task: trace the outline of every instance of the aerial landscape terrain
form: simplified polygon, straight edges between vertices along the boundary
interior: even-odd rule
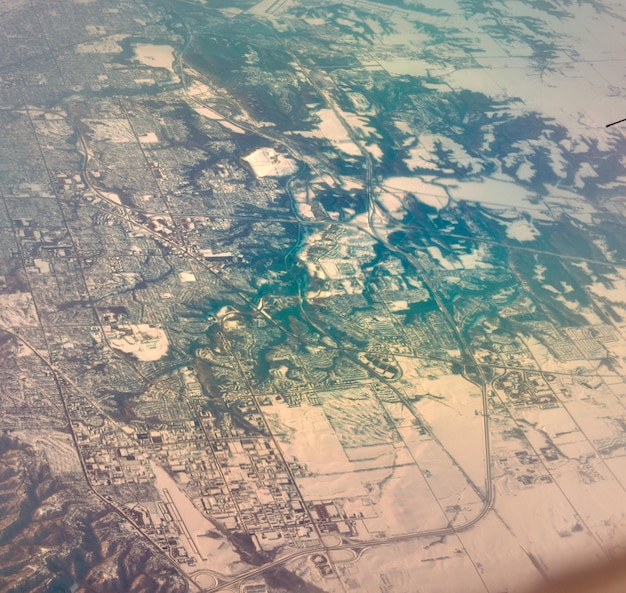
[[[615,0],[0,0],[0,593],[525,593],[576,566],[592,565],[626,553],[626,121],[626,93],[626,4]]]

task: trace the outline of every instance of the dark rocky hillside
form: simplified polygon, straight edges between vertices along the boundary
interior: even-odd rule
[[[82,484],[67,484],[52,476],[44,460],[31,450],[3,436],[0,440],[0,578],[0,593],[42,592],[61,593],[76,585],[75,592],[179,593],[186,590],[186,584],[171,565],[137,534],[131,532],[122,519],[99,500]]]

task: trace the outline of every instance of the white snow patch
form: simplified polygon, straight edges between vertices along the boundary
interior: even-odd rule
[[[509,239],[513,239],[519,241],[533,241],[540,233],[532,223],[524,219],[520,219],[506,225],[506,234]]]
[[[30,326],[37,325],[38,319],[31,293],[13,293],[9,294],[0,295],[0,327],[5,328],[13,328],[11,327],[21,328],[25,326]]]
[[[296,162],[292,159],[275,151],[273,148],[260,148],[242,159],[249,163],[257,177],[279,177],[293,174],[297,171],[298,167]]]
[[[189,271],[181,271],[179,274],[179,278],[182,283],[196,282],[197,281],[196,277],[194,273]]]
[[[320,120],[317,126],[317,130],[312,132],[306,132],[300,131],[296,133],[306,137],[311,137],[324,138],[328,140],[339,150],[351,156],[361,156],[361,152],[359,148],[353,141],[344,125],[333,110],[328,108],[318,110],[316,114]]]
[[[437,209],[444,208],[448,203],[448,196],[445,188],[440,186],[429,183],[418,177],[392,177],[387,179],[383,183],[383,188],[394,193],[394,190],[412,194],[422,202]]]
[[[168,342],[167,337],[163,329],[154,325],[146,324],[130,324],[126,325],[116,325],[115,329],[111,326],[104,326],[105,334],[108,341],[111,347],[122,352],[134,355],[138,359],[142,361],[156,361],[166,355],[168,348]]]
[[[154,132],[148,132],[148,133],[144,135],[139,137],[139,139],[140,143],[145,144],[156,143],[160,142],[157,136]]]
[[[174,48],[168,45],[146,44],[141,43],[135,45],[134,49],[135,53],[135,60],[149,67],[165,68],[172,72],[174,71]]]

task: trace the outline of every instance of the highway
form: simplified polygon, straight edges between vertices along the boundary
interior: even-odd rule
[[[448,525],[440,528],[414,532],[366,541],[344,539],[343,543],[335,546],[322,546],[294,552],[236,577],[221,580],[214,588],[207,590],[212,593],[235,587],[254,577],[274,568],[316,552],[329,552],[343,550],[351,550],[359,555],[369,548],[414,540],[420,538],[452,535],[471,528],[482,520],[492,509],[495,498],[495,491],[492,480],[492,466],[489,433],[488,392],[492,386],[487,380],[480,364],[475,360],[474,356],[444,303],[431,284],[421,264],[413,255],[403,251],[390,244],[376,229],[377,206],[374,194],[374,169],[371,156],[345,119],[328,92],[322,87],[314,73],[307,73],[307,77],[335,114],[354,143],[358,146],[365,161],[365,185],[368,204],[368,221],[371,235],[381,242],[388,249],[406,261],[419,272],[420,276],[458,340],[467,357],[472,360],[481,378],[480,385],[482,400],[483,433],[485,466],[485,479],[484,492],[479,491],[460,466],[454,462],[483,501],[482,509],[471,519],[463,524],[455,526]],[[327,335],[334,343],[334,338],[308,316],[304,308],[305,300],[300,292],[300,309],[307,320],[321,335]],[[414,416],[418,417],[417,412],[401,393],[390,382],[383,380],[398,395]],[[351,359],[371,373],[371,371],[352,354]],[[431,432],[441,448],[446,450]],[[301,63],[302,72],[307,72]],[[290,54],[297,61],[297,56]]]

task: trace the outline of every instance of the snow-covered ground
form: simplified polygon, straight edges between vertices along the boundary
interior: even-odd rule
[[[105,333],[107,340],[111,347],[122,352],[134,355],[138,359],[142,361],[154,361],[158,360],[167,354],[168,346],[168,340],[164,330],[162,328],[148,324],[131,324],[127,325],[117,325],[114,330],[111,326],[105,326]]]
[[[298,167],[297,163],[289,157],[277,152],[271,148],[259,148],[242,159],[249,163],[257,177],[280,177],[290,175],[296,172]]]
[[[174,71],[174,48],[168,45],[162,45],[139,43],[134,46],[135,55],[135,59],[142,64],[152,67],[159,68],[164,68],[172,72]]]

